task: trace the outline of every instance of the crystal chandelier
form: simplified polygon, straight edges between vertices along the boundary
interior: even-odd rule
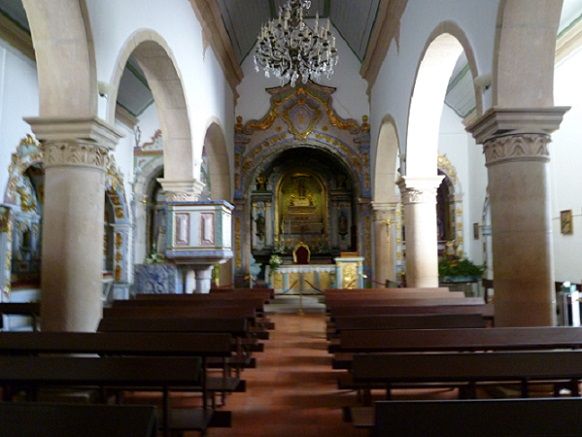
[[[263,67],[266,77],[274,76],[280,79],[282,85],[289,83],[294,87],[299,77],[304,84],[310,79],[317,79],[323,74],[329,79],[334,72],[333,66],[338,63],[338,55],[335,46],[335,37],[331,35],[329,19],[326,27],[319,24],[319,16],[316,14],[315,25],[313,30],[303,22],[303,12],[311,7],[311,0],[289,0],[280,9],[278,18],[274,19],[263,25],[258,36],[258,41],[254,58],[255,68],[257,72]]]

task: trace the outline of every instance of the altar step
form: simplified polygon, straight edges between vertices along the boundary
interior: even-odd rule
[[[323,298],[321,295],[311,296],[304,296],[285,294],[276,294],[269,304],[265,306],[266,311],[272,313],[297,313],[301,311],[312,313],[321,313],[325,312],[325,306],[323,302]]]

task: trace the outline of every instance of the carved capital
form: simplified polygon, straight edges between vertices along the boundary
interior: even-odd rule
[[[69,166],[90,167],[105,170],[110,163],[109,149],[95,144],[70,141],[57,141],[45,143],[43,147],[44,151],[44,164],[45,168],[61,166]]]
[[[170,202],[176,202],[195,201],[199,200],[200,196],[205,185],[200,181],[195,179],[185,180],[176,180],[158,179],[165,192],[166,200]]]
[[[549,162],[549,154],[548,145],[551,141],[550,134],[537,133],[535,134],[517,134],[495,137],[484,142],[484,152],[486,159],[486,165],[490,166],[502,163],[514,161],[536,161]]]
[[[397,183],[401,191],[402,201],[403,205],[425,203],[436,203],[436,195],[437,189],[441,182],[442,182],[443,176],[428,177],[411,177],[403,176]]]

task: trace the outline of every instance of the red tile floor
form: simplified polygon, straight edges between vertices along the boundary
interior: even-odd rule
[[[257,368],[245,370],[242,377],[247,381],[247,392],[231,394],[227,399],[225,409],[232,411],[233,415],[232,428],[228,429],[211,428],[207,434],[212,437],[219,436],[275,436],[279,437],[294,436],[366,436],[366,432],[355,430],[350,424],[342,422],[341,407],[356,403],[354,392],[339,392],[336,385],[337,371],[331,370],[331,359],[326,350],[327,344],[325,338],[325,316],[321,314],[308,314],[303,315],[289,314],[276,314],[270,315],[276,326],[265,346],[265,352],[257,354]]]

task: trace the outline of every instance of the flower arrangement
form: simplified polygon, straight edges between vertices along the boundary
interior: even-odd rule
[[[269,265],[272,271],[276,271],[282,263],[282,260],[280,256],[276,254],[272,254],[269,260]]]
[[[439,273],[439,277],[464,276],[481,277],[485,271],[485,265],[477,265],[466,258],[461,258],[456,256],[454,257],[448,257],[440,259],[438,269]]]

